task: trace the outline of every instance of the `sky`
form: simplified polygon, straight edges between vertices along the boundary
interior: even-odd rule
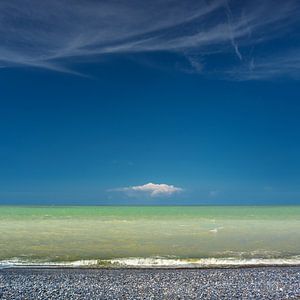
[[[173,0],[132,1],[4,0],[0,2],[0,204],[162,205],[231,205],[300,204],[300,3],[296,0],[277,1]]]

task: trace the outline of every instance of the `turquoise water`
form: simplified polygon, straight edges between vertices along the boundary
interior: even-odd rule
[[[17,264],[52,264],[106,266],[110,265],[125,266],[161,266],[178,265],[182,266],[264,264],[300,264],[300,206],[203,206],[123,207],[85,206],[61,207],[0,206],[0,259],[2,265]]]

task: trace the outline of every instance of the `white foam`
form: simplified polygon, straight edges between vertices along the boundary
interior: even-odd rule
[[[214,233],[218,233],[218,231],[223,229],[225,227],[218,227],[214,228],[208,231]]]
[[[211,258],[187,259],[173,258],[155,257],[143,258],[139,257],[125,258],[120,258],[105,260],[99,260],[95,259],[87,260],[80,260],[65,262],[48,262],[36,260],[23,260],[16,258],[8,260],[4,260],[0,261],[0,269],[6,268],[17,267],[72,267],[76,268],[81,267],[105,267],[136,268],[199,268],[232,267],[257,266],[290,266],[295,265],[300,266],[300,255],[287,258],[238,258],[234,257],[222,258]]]
[[[153,268],[158,267],[179,268],[177,267],[186,268],[194,268],[217,267],[226,267],[235,266],[239,267],[246,266],[269,266],[278,265],[282,266],[287,265],[300,265],[300,257],[298,256],[289,258],[281,259],[276,258],[272,259],[272,258],[265,259],[261,258],[241,259],[237,258],[214,258],[192,259],[179,259],[157,258],[127,258],[113,259],[109,261],[111,264],[116,265],[122,267],[130,267]]]
[[[12,258],[14,259],[4,260],[0,261],[0,269],[6,268],[17,267],[86,267],[96,265],[98,264],[98,260],[81,260],[65,262],[47,262],[39,260],[24,260],[16,258]]]

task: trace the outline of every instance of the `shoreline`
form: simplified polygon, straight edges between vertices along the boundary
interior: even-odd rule
[[[33,266],[29,265],[19,266],[11,266],[0,268],[0,272],[3,270],[24,270],[22,269],[29,270],[144,270],[148,271],[153,270],[228,270],[249,269],[253,269],[276,268],[299,268],[300,270],[300,265],[295,264],[287,265],[269,265],[259,264],[257,265],[248,265],[240,266],[242,265],[235,266],[229,265],[231,266],[220,266],[212,267],[214,266],[200,267],[142,267],[119,267],[121,266],[112,267],[78,266],[73,267],[71,266],[53,266],[49,265],[41,266],[43,265]]]
[[[15,258],[0,260],[0,269],[13,268],[76,268],[99,269],[215,269],[242,268],[265,267],[293,267],[300,266],[300,255],[277,258],[246,258],[230,257],[218,258],[214,257],[208,258],[181,258],[159,257],[135,257],[103,259],[98,259],[64,260],[60,260],[25,259]]]

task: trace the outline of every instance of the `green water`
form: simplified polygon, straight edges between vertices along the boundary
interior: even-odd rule
[[[13,259],[55,261],[65,261],[138,257],[214,258],[238,257],[243,258],[283,258],[300,255],[300,206],[211,206],[181,207],[177,206],[167,207],[102,207],[83,206],[71,207],[42,207],[0,206],[0,261]]]

